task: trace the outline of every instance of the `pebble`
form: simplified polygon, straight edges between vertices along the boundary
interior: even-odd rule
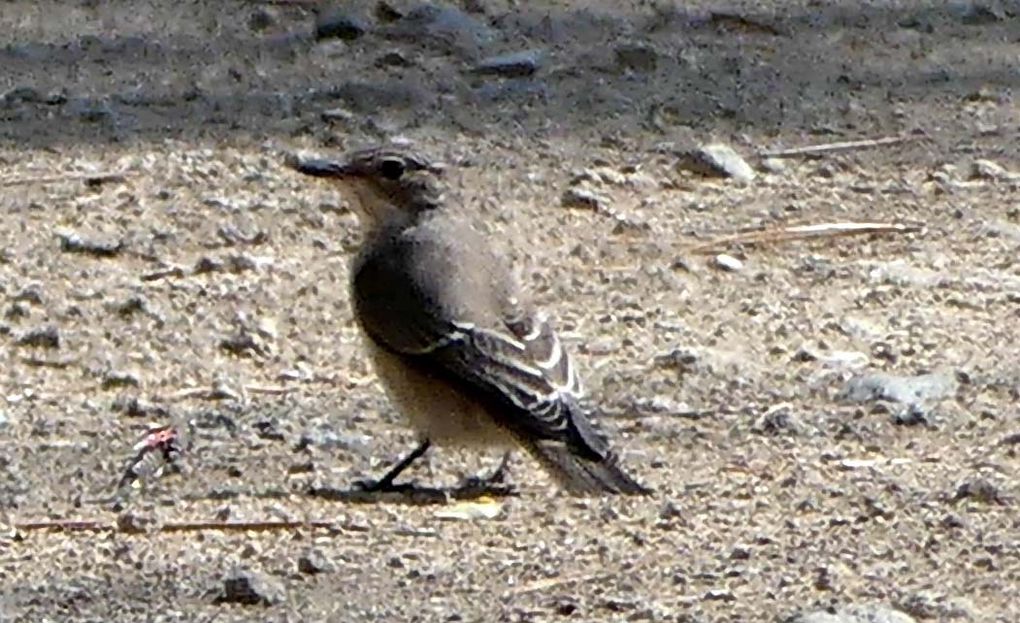
[[[745,182],[755,179],[756,173],[746,161],[730,146],[719,143],[699,146],[695,149],[681,153],[677,164],[679,168],[688,170],[705,176],[730,178]]]
[[[951,375],[935,373],[912,376],[901,376],[884,373],[869,373],[851,378],[844,387],[843,395],[846,400],[853,402],[865,402],[879,400],[886,400],[906,404],[913,404],[929,401],[935,401],[950,396],[956,389],[956,381]]]
[[[477,64],[474,69],[475,73],[483,75],[494,75],[506,77],[522,77],[529,76],[538,71],[544,61],[545,51],[541,49],[531,49],[487,58]]]
[[[603,196],[590,190],[582,188],[569,188],[563,194],[561,198],[561,205],[565,207],[576,208],[583,208],[598,211],[605,209],[608,204],[608,200]]]
[[[716,267],[729,272],[737,272],[743,269],[744,263],[737,258],[726,254],[719,254],[714,257],[714,264]]]
[[[267,8],[260,8],[253,11],[249,17],[248,22],[249,28],[254,31],[262,31],[267,29],[276,23],[276,16],[272,11]]]
[[[951,14],[965,24],[970,25],[986,25],[1006,20],[1008,16],[1002,4],[997,0],[958,0],[948,3],[948,8]]]
[[[28,332],[21,336],[16,342],[18,346],[40,347],[54,349],[60,348],[61,342],[61,337],[58,329],[54,326],[48,326],[35,329]]]
[[[1020,174],[1009,171],[999,164],[987,159],[978,159],[972,163],[969,177],[972,179],[982,179],[996,181],[1014,181],[1020,179]]]
[[[786,623],[917,623],[914,618],[898,610],[879,605],[851,605],[834,609],[833,611],[823,610],[818,610],[796,615],[786,620]]]
[[[615,59],[618,66],[623,69],[641,72],[650,72],[655,70],[658,64],[659,54],[655,48],[645,43],[624,43],[617,46],[614,51]]]
[[[298,571],[302,573],[312,575],[324,573],[330,573],[336,570],[335,565],[318,550],[313,549],[305,553],[298,558],[297,565]]]
[[[423,4],[402,15],[399,11],[387,12],[388,19],[394,19],[393,23],[386,28],[385,35],[395,39],[411,40],[443,51],[471,56],[476,54],[495,39],[495,32],[483,23],[456,7]]]
[[[334,8],[323,12],[317,17],[315,27],[315,35],[318,40],[331,39],[340,39],[346,41],[356,40],[368,32],[369,26],[364,20],[341,9]]]
[[[285,587],[280,581],[267,575],[247,570],[237,569],[228,574],[223,581],[222,591],[216,603],[230,603],[248,605],[274,605],[284,602],[287,596]]]

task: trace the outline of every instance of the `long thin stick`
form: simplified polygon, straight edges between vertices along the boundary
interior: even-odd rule
[[[108,172],[77,174],[72,173],[46,176],[12,177],[0,180],[1,187],[35,184],[45,184],[72,181],[83,181],[87,184],[94,185],[111,182],[123,182],[131,173],[124,171],[118,172]]]
[[[330,529],[343,528],[343,526],[332,521],[319,520],[297,521],[281,521],[204,521],[165,523],[154,527],[155,532],[190,532],[215,530],[224,531],[256,531],[285,530],[305,528],[321,528]],[[45,531],[43,530],[70,532],[132,532],[133,530],[120,527],[114,522],[108,522],[92,520],[40,520],[42,521],[16,522],[10,526],[18,531]]]
[[[920,225],[903,223],[851,222],[839,222],[809,225],[789,226],[779,228],[739,233],[718,238],[686,249],[688,253],[700,254],[716,252],[722,247],[738,244],[755,244],[861,235],[891,233],[913,233],[922,230]]]
[[[883,146],[918,140],[921,136],[895,136],[880,138],[837,142],[771,151],[761,153],[761,157],[783,158],[853,150]]]

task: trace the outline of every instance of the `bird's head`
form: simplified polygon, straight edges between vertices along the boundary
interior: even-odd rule
[[[368,218],[372,224],[383,223],[400,216],[402,220],[415,217],[426,211],[440,207],[440,180],[443,168],[420,155],[405,149],[389,147],[373,147],[348,153],[339,160],[305,160],[292,163],[295,169],[309,175],[328,178],[340,184],[352,206],[362,218]]]

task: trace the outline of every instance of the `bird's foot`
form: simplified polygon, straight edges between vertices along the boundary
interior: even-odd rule
[[[366,493],[410,493],[416,490],[416,486],[412,483],[396,483],[391,480],[385,479],[377,480],[359,480],[354,483],[354,488]]]

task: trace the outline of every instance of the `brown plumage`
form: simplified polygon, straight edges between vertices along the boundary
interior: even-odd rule
[[[649,492],[619,468],[615,454],[579,404],[582,389],[575,368],[547,319],[523,302],[509,268],[474,227],[444,204],[439,181],[442,170],[424,158],[403,149],[375,148],[350,153],[342,162],[306,161],[295,164],[298,171],[339,181],[367,231],[352,271],[351,294],[357,320],[367,337],[377,372],[396,403],[422,437],[423,445],[379,482],[381,486],[392,486],[394,477],[433,442],[447,445],[523,446],[569,491],[576,494],[620,493],[636,494]]]

